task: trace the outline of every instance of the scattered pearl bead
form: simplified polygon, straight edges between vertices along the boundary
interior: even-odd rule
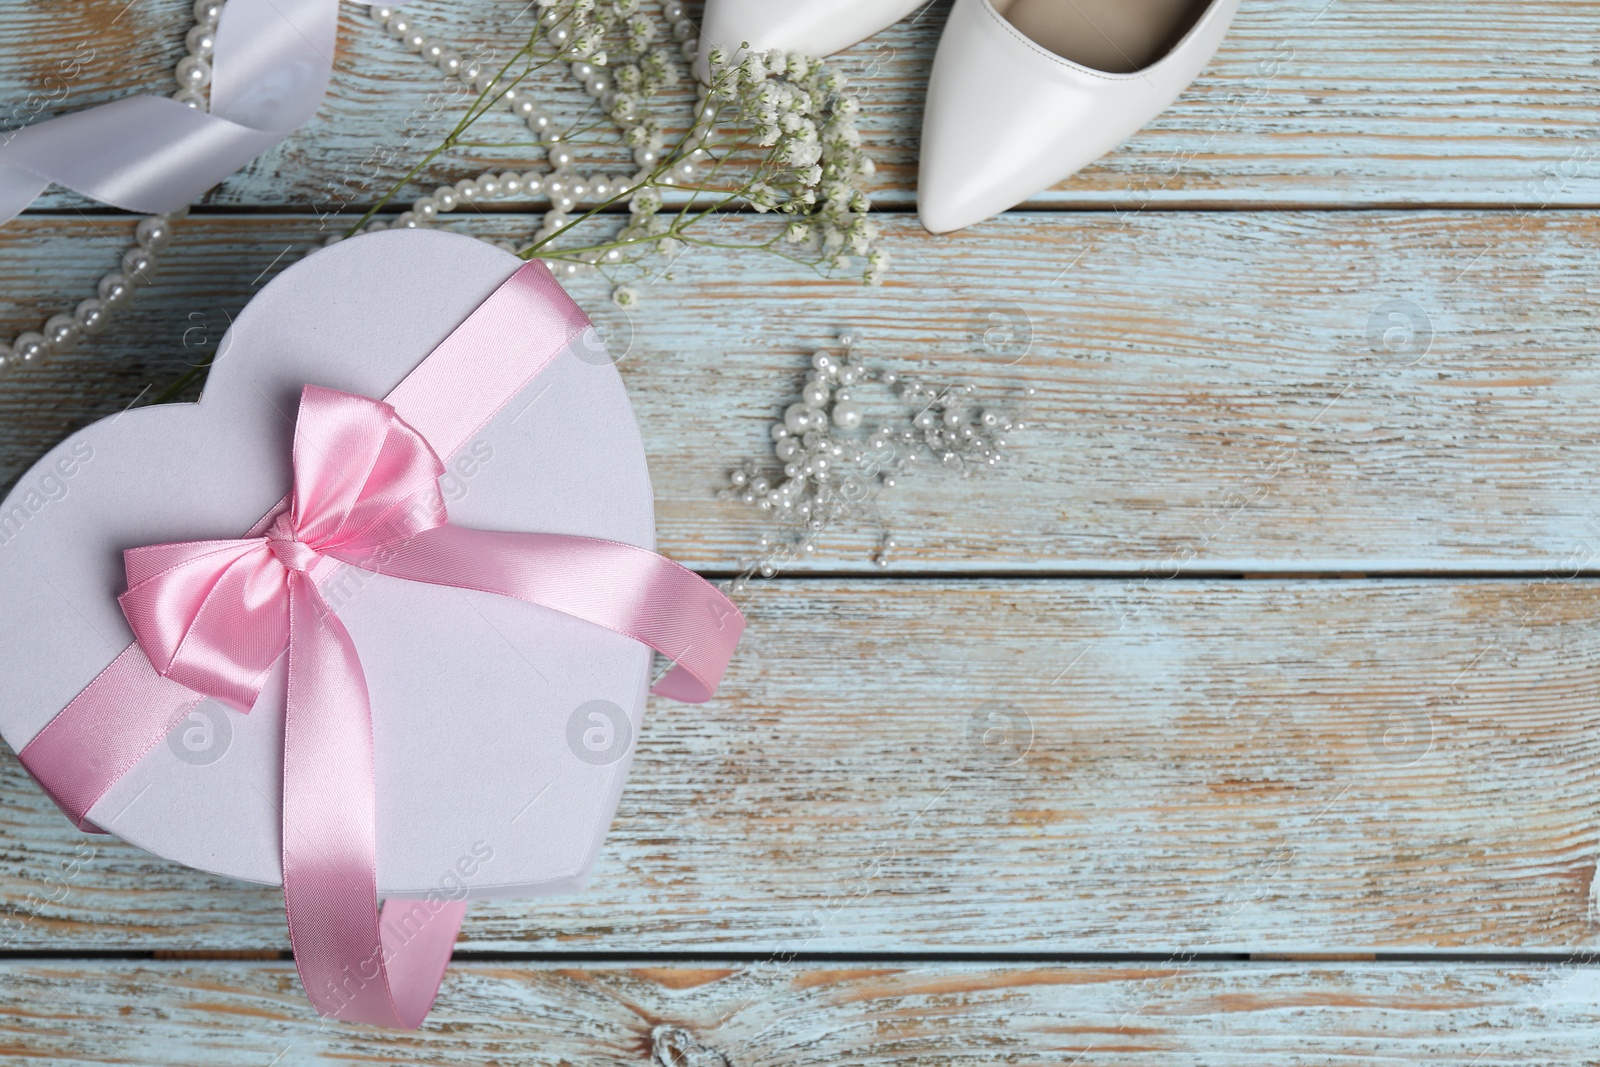
[[[196,0],[192,8],[194,22],[205,25],[215,25],[220,17],[223,4],[218,0]]]
[[[140,247],[126,251],[121,259],[122,271],[134,286],[149,284],[152,279],[156,264],[155,256]]]
[[[107,308],[114,309],[125,304],[131,299],[133,288],[128,278],[120,272],[111,272],[102,277],[97,286],[97,292],[101,301]]]
[[[160,251],[170,243],[172,235],[171,223],[160,216],[150,216],[141,220],[137,225],[135,233],[137,243],[143,248],[151,252]]]
[[[175,81],[181,89],[196,90],[206,87],[211,81],[212,71],[209,63],[205,59],[191,55],[179,61],[174,72]]]
[[[57,350],[69,347],[81,337],[81,329],[75,318],[69,314],[62,313],[50,317],[45,324],[43,333],[50,347]]]
[[[95,333],[105,325],[108,317],[108,310],[100,299],[91,297],[79,302],[74,311],[74,317],[82,331],[89,334]]]
[[[18,366],[23,367],[33,366],[41,362],[48,353],[49,349],[48,343],[44,335],[36,331],[28,331],[19,335],[13,343],[12,352]]]
[[[832,410],[832,417],[835,427],[846,430],[853,430],[859,427],[863,418],[863,414],[859,405],[853,402],[846,401],[835,404]]]
[[[185,40],[186,48],[190,54],[197,56],[203,59],[209,59],[213,56],[215,47],[215,30],[210,24],[197,24],[188,31]]]

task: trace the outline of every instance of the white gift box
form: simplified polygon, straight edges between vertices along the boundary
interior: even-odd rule
[[[392,230],[340,242],[287,269],[252,299],[223,338],[201,402],[133,409],[85,428],[52,450],[19,481],[0,509],[0,734],[18,752],[134,639],[115,598],[127,588],[123,550],[177,541],[242,537],[290,488],[294,421],[302,387],[311,384],[381,399],[523,263],[477,240],[430,230]],[[630,638],[554,611],[492,594],[421,584],[342,567],[321,590],[354,639],[371,693],[376,765],[379,894],[455,899],[568,892],[583,887],[616,807],[645,707],[652,653]],[[592,330],[570,343],[476,438],[448,458],[442,484],[452,522],[477,528],[585,535],[654,549],[653,500],[642,444],[622,382]],[[155,854],[211,873],[279,885],[284,666],[282,660],[248,716],[206,700],[93,806],[91,822]]]

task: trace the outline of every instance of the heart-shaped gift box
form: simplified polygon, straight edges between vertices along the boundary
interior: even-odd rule
[[[19,481],[0,510],[0,670],[0,732],[19,753],[136,639],[117,599],[129,586],[123,551],[171,542],[242,537],[282,504],[295,478],[296,410],[307,383],[361,397],[385,398],[476,313],[479,328],[510,279],[531,277],[566,300],[544,270],[470,238],[434,231],[396,229],[336,243],[286,270],[251,300],[224,337],[200,403],[137,408],[87,427],[56,447]],[[650,682],[651,650],[629,636],[547,607],[477,590],[409,581],[340,564],[319,579],[322,596],[349,632],[370,692],[372,751],[376,765],[376,888],[382,897],[443,900],[568,892],[583,887],[624,785]],[[579,325],[531,379],[508,391],[482,427],[439,459],[450,524],[492,530],[565,534],[654,549],[653,500],[642,444],[620,377],[592,328],[569,306]],[[286,655],[277,662],[248,715],[208,699],[194,707],[87,811],[87,821],[158,855],[211,873],[280,885]],[[540,327],[511,313],[488,325],[509,343]],[[503,357],[480,339],[472,358],[495,371]]]

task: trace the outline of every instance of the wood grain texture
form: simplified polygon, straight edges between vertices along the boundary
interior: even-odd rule
[[[1495,0],[1466,5],[1440,0],[1246,0],[1231,34],[1203,75],[1172,108],[1111,155],[1033,202],[1037,205],[1114,205],[1127,210],[1184,205],[1600,204],[1600,149],[1591,115],[1600,75],[1593,63],[1600,5],[1591,0]],[[305,129],[224,183],[209,202],[221,207],[367,203],[449,129],[429,94],[445,87],[442,79],[368,25],[361,5],[346,3],[332,94]],[[15,112],[4,126],[142,91],[170,92],[171,68],[180,55],[187,0],[151,0],[120,9],[31,0],[10,6],[0,32],[0,98]],[[886,206],[912,203],[923,92],[946,7],[938,3],[838,58],[864,98],[864,140],[880,166],[878,201]],[[425,0],[411,6],[421,26],[461,47],[513,47],[509,27],[521,4]],[[454,178],[476,173],[488,165],[536,161],[528,148],[464,152],[447,167]],[[563,74],[550,80],[547,99],[560,114],[577,115],[582,96]],[[509,115],[486,122],[487,140],[509,142],[522,134]],[[54,193],[39,206],[64,209],[84,203],[71,194]],[[584,157],[599,163],[621,158],[602,154]]]
[[[632,314],[613,307],[599,277],[573,290],[608,333],[630,389],[653,468],[662,544],[678,560],[728,573],[753,556],[771,521],[752,508],[712,498],[740,460],[770,454],[769,424],[798,390],[810,350],[847,324],[864,332],[871,362],[934,382],[975,382],[980,400],[1028,416],[1010,466],[966,480],[953,470],[927,469],[865,504],[821,536],[816,557],[783,564],[789,571],[873,571],[872,552],[885,526],[903,543],[893,572],[1265,572],[1334,573],[1594,570],[1600,527],[1592,486],[1600,469],[1600,432],[1592,412],[1600,390],[1600,331],[1594,316],[1600,223],[1592,213],[1148,213],[1122,222],[1108,214],[1014,214],[952,239],[896,236],[897,271],[882,289],[817,278],[762,254],[695,248]],[[317,238],[316,220],[229,216],[188,221],[161,277],[112,334],[0,388],[0,480],[10,482],[69,431],[129,404],[207,357],[249,295]],[[29,217],[0,232],[0,279],[11,309],[0,330],[35,325],[64,293],[87,291],[113,260],[129,223]],[[478,219],[482,229],[524,235],[534,224],[524,215]],[[863,392],[871,417],[905,415],[885,389]],[[721,237],[754,237],[762,222],[731,221]]]
[[[823,966],[769,965],[579,966],[459,964],[451,969],[430,1020],[415,1034],[317,1023],[302,998],[294,972],[287,964],[45,962],[0,966],[0,1053],[8,1064],[90,1065],[110,1062],[168,1067],[298,1067],[308,1064],[424,1063],[445,1067],[649,1065],[653,1067],[971,1067],[1006,1064],[1099,1067],[1214,1067],[1298,1063],[1343,1067],[1396,1063],[1465,1067],[1591,1063],[1600,1037],[1600,977],[1591,966],[1533,966],[1197,964],[1177,962],[1162,966]]]
[[[739,952],[1176,952],[1579,949],[1595,944],[1594,872],[1600,841],[1600,742],[1596,733],[1599,585],[1589,581],[944,581],[784,580],[756,587],[746,640],[716,701],[698,708],[658,704],[646,722],[629,786],[589,891],[575,898],[474,904],[461,947],[482,950]],[[287,949],[279,894],[164,864],[118,842],[83,842],[7,756],[0,785],[0,880],[8,950]]]

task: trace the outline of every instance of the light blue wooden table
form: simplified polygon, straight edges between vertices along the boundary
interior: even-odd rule
[[[751,595],[749,636],[716,703],[654,706],[594,888],[581,898],[475,906],[430,1023],[410,1036],[318,1023],[297,988],[277,892],[199,874],[68,827],[8,754],[0,758],[0,1063],[224,1065],[327,1063],[728,1065],[1594,1063],[1600,1039],[1594,876],[1600,844],[1600,586],[1600,217],[1600,3],[1571,0],[1247,0],[1223,52],[1171,111],[1097,166],[1006,217],[951,237],[929,238],[910,213],[919,102],[943,9],[852,49],[839,62],[860,82],[896,268],[881,291],[805,276],[780,261],[697,251],[625,317],[590,279],[574,295],[629,346],[622,364],[651,458],[663,550],[710,575],[734,575],[766,529],[755,511],[713,498],[731,466],[764,450],[767,428],[815,349],[846,325],[863,332],[872,362],[935,382],[970,382],[1008,404],[1036,389],[1014,463],[980,478],[927,469]],[[207,355],[251,292],[320,237],[318,214],[378,146],[429,146],[428,73],[347,8],[333,93],[314,123],[223,185],[183,225],[158,281],[110,334],[0,387],[0,482],[8,485],[61,436],[171,382]],[[47,89],[56,54],[90,46],[97,56],[52,107],[76,107],[165,84],[185,26],[179,0],[63,5],[38,0],[0,11],[0,101]],[[54,192],[0,233],[0,326],[7,338],[89,291],[131,236],[132,220]],[[499,0],[417,0],[415,15],[460,42],[491,40]],[[971,741],[971,722],[993,704],[1015,716],[1007,759]],[[531,160],[488,150],[440,167],[428,184]],[[1399,306],[1412,329],[1398,346],[1371,339]],[[1019,327],[1025,346],[985,337],[991,314]],[[882,572],[871,557],[885,526],[902,546]],[[532,232],[537,220],[511,212],[476,222]]]

